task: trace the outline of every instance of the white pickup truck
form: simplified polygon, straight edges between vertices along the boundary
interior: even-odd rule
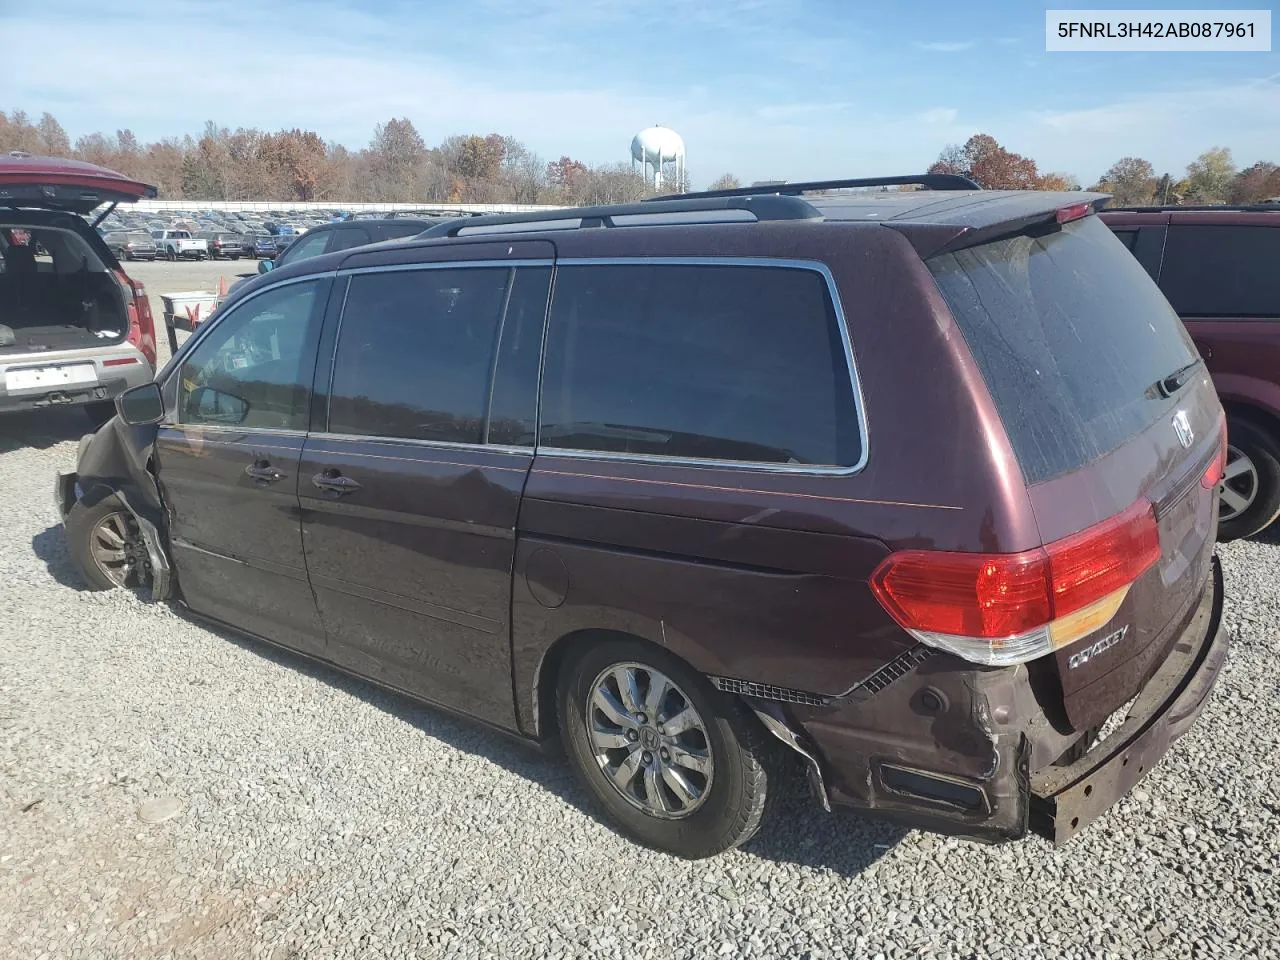
[[[157,256],[166,258],[172,261],[180,258],[207,259],[209,255],[207,240],[194,238],[189,231],[179,229],[153,230],[152,234],[157,250]]]

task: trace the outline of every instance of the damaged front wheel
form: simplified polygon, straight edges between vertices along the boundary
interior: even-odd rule
[[[149,567],[145,545],[135,517],[114,494],[88,507],[82,500],[73,505],[65,519],[71,556],[91,590],[106,590],[118,587],[132,587],[147,583]]]

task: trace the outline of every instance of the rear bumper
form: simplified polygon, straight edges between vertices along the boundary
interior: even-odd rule
[[[832,806],[852,808],[917,827],[987,842],[1013,840],[1033,831],[1057,843],[1064,842],[1122,798],[1191,726],[1203,708],[1226,659],[1229,638],[1221,623],[1223,583],[1217,558],[1164,662],[1144,685],[1119,729],[1068,766],[1053,766],[1082,736],[1056,728],[1039,700],[1028,667],[980,668],[921,646],[884,669],[873,690],[858,691],[817,704],[771,703],[766,706],[796,740],[789,745],[812,757],[811,778]],[[749,696],[745,698],[759,714],[766,704]]]
[[[1164,663],[1140,693],[1121,727],[1070,766],[1049,768],[1031,777],[1030,828],[1055,843],[1063,843],[1115,803],[1154,767],[1176,739],[1187,732],[1203,710],[1228,655],[1228,634],[1222,625],[1223,581],[1219,561],[1214,557],[1209,584],[1189,624]]]

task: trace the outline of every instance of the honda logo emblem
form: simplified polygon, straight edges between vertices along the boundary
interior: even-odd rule
[[[1194,440],[1194,433],[1192,429],[1188,415],[1185,411],[1179,410],[1173,418],[1172,423],[1176,434],[1183,449],[1190,448]]]

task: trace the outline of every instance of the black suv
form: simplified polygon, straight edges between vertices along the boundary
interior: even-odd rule
[[[387,240],[416,236],[441,221],[436,219],[387,218],[374,220],[344,221],[316,226],[294,240],[272,260],[260,260],[258,270],[262,273],[326,253],[331,253]]]

